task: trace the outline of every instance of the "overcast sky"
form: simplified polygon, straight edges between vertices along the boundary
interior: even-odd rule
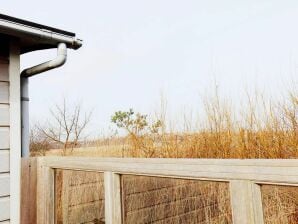
[[[48,116],[48,107],[61,100],[63,96],[74,101],[81,100],[86,108],[94,108],[93,123],[93,130],[99,131],[109,127],[111,114],[117,110],[133,108],[144,113],[151,113],[156,109],[161,92],[167,97],[170,111],[178,116],[183,108],[200,109],[200,97],[210,90],[215,80],[219,85],[221,94],[230,98],[236,102],[241,99],[245,90],[252,90],[256,88],[274,97],[278,97],[291,85],[297,81],[298,57],[298,0],[207,0],[119,0],[69,1],[53,0],[49,1],[31,0],[22,1],[10,0],[1,2],[1,13],[25,19],[74,32],[84,41],[83,47],[77,51],[70,50],[67,63],[61,68],[34,77],[30,79],[31,120],[36,121]],[[55,51],[49,50],[22,55],[22,68],[34,65],[55,56]]]

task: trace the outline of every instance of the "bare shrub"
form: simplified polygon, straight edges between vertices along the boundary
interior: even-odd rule
[[[71,153],[74,148],[79,146],[79,142],[83,139],[83,133],[90,121],[92,112],[82,113],[82,105],[77,103],[74,107],[70,107],[67,103],[65,99],[61,105],[56,104],[54,108],[50,110],[51,118],[44,126],[39,125],[38,128],[39,130],[47,140],[59,145],[62,149],[62,155],[66,155],[67,149],[71,149]]]
[[[45,156],[47,151],[51,148],[51,144],[49,140],[46,138],[44,136],[36,126],[34,126],[30,131],[30,146],[29,144],[30,150],[30,155],[33,156]]]

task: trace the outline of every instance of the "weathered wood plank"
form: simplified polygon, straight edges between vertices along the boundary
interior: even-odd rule
[[[9,196],[10,190],[10,179],[9,174],[0,174],[0,197],[7,196]]]
[[[0,150],[7,149],[9,149],[10,145],[10,129],[7,127],[0,127]]]
[[[5,198],[0,198],[0,221],[2,221],[9,220],[10,218],[10,198],[8,197],[3,197]]]
[[[261,186],[257,184],[253,184],[253,183],[251,184],[252,190],[252,201],[254,212],[255,223],[264,223],[263,205],[262,204]]]
[[[254,183],[250,181],[230,181],[230,190],[232,210],[233,224],[260,224],[264,223],[263,218],[262,210],[260,211],[262,207],[260,193],[256,191],[258,190]]]
[[[37,163],[35,158],[30,158],[32,159],[22,159],[22,168],[21,172],[22,176],[21,185],[21,223],[24,224],[32,224],[36,223],[36,208],[37,204],[36,203],[37,179],[37,168],[36,170]]]
[[[0,104],[0,126],[9,126],[9,105],[4,104]]]
[[[284,166],[288,167],[290,166],[297,167],[297,159],[191,159],[189,158],[185,159],[181,158],[177,159],[171,158],[123,158],[107,157],[103,158],[97,157],[69,157],[53,156],[44,160],[46,166],[47,160],[55,161],[56,160],[63,160],[68,162],[75,161],[79,161],[102,162],[109,161],[107,162],[121,163],[152,164],[152,165],[159,164],[167,165],[168,164],[179,164],[199,165],[197,164],[204,165],[216,165],[229,166],[233,165],[244,166],[261,166],[280,167],[284,167]]]
[[[120,175],[110,172],[105,172],[104,175],[104,179],[105,199],[105,223],[110,224],[120,224],[122,223],[121,212],[122,209],[121,204],[121,196],[120,179]]]
[[[68,216],[69,214],[67,221],[63,220],[63,224],[68,223],[86,223],[86,219],[87,220],[92,223],[97,223],[99,222],[94,222],[94,217],[103,217],[104,211],[105,211],[104,207],[104,203],[100,202],[102,201],[98,201],[91,204],[85,204],[81,206],[77,207],[72,207],[68,212]],[[97,220],[100,222],[98,223],[102,223],[102,220]]]
[[[76,206],[82,204],[91,203],[95,201],[104,200],[104,190],[103,183],[99,183],[95,184],[85,185],[75,187],[71,187],[67,186],[66,190],[69,191],[68,204],[68,206]]]
[[[37,205],[38,205],[36,210],[37,212],[37,218],[36,216],[37,223],[41,223],[54,224],[55,217],[54,198],[55,193],[54,190],[54,170],[46,166],[44,166],[43,159],[40,159],[37,163],[37,192],[36,201]]]
[[[57,221],[65,223],[88,223],[95,220],[103,221],[104,215],[104,177],[103,173],[95,172],[80,171],[64,170],[57,170],[56,175],[56,191],[56,209],[57,207],[56,213]]]
[[[0,82],[0,103],[8,104],[9,102],[9,83],[7,82]]]
[[[0,150],[0,173],[10,172],[9,171],[9,167],[10,169],[9,162],[9,150]]]
[[[96,171],[109,171],[114,173],[140,175],[184,178],[221,181],[236,180],[253,180],[259,183],[274,183],[298,185],[298,160],[293,159],[291,160],[238,160],[221,160],[191,159],[187,160],[181,159],[133,159],[93,158],[83,157],[79,158],[74,157],[70,158],[60,157],[48,157],[44,159],[45,165],[55,168],[68,169]]]

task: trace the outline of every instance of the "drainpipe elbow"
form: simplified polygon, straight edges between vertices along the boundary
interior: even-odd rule
[[[61,43],[58,45],[57,52],[57,56],[56,58],[52,60],[26,69],[22,71],[21,76],[24,77],[30,77],[46,71],[51,70],[58,67],[62,66],[66,61],[67,57],[67,47],[65,43]]]

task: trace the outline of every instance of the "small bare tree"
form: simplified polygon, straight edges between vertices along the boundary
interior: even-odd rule
[[[45,126],[39,126],[39,130],[43,133],[44,136],[52,142],[61,146],[62,150],[62,155],[66,155],[67,149],[71,149],[71,152],[73,152],[73,149],[78,146],[83,137],[83,133],[88,125],[91,118],[92,112],[82,113],[82,105],[79,103],[72,108],[67,104],[65,98],[62,105],[56,104],[54,108],[49,110],[52,118],[47,122]]]

